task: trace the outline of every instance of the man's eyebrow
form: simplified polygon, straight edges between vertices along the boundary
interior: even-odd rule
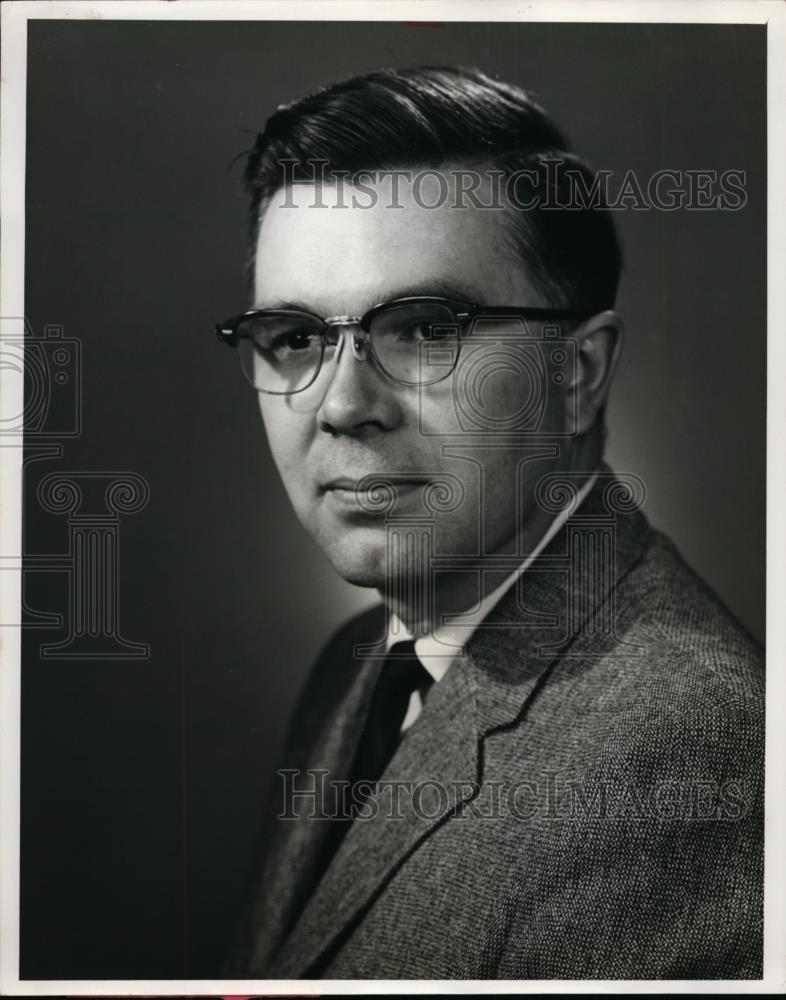
[[[423,279],[414,285],[391,290],[380,298],[380,302],[408,296],[434,296],[447,298],[462,302],[479,303],[482,299],[477,290],[469,286],[456,284],[446,279],[438,278]]]
[[[293,310],[303,312],[309,312],[318,314],[318,310],[303,302],[296,300],[275,299],[267,302],[263,301],[256,301],[252,308],[258,310]]]
[[[482,298],[476,290],[469,286],[457,285],[445,279],[435,278],[420,281],[415,284],[380,290],[366,308],[370,308],[378,304],[401,298],[416,296],[430,296],[446,298],[474,304],[484,304]],[[276,309],[305,311],[319,315],[320,311],[312,304],[299,300],[275,299],[270,301],[257,303],[254,308],[261,309]]]

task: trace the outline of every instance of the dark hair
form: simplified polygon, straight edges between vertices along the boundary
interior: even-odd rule
[[[292,180],[313,178],[313,161],[324,161],[327,171],[348,172],[483,165],[502,170],[505,178],[522,169],[538,176],[535,208],[506,208],[513,248],[526,265],[531,279],[552,304],[595,312],[614,305],[622,263],[621,249],[612,218],[601,203],[563,209],[542,205],[565,205],[565,185],[578,175],[585,191],[591,190],[595,174],[571,152],[567,139],[524,89],[491,79],[477,69],[428,67],[403,70],[383,70],[335,84],[279,109],[268,120],[248,159],[243,181],[250,198],[250,274],[253,267],[261,211],[283,182],[282,164],[287,163]],[[540,170],[548,159],[566,164],[569,170]],[[311,164],[311,173],[298,179],[297,170]]]

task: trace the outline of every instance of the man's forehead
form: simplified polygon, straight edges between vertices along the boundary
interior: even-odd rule
[[[411,280],[401,279],[397,281],[392,279],[374,286],[373,293],[376,297],[373,302],[360,301],[357,296],[353,297],[347,292],[341,297],[344,303],[335,314],[346,315],[364,311],[368,307],[408,296],[436,296],[462,303],[480,304],[484,302],[486,292],[473,282],[468,281],[460,283],[445,278],[442,273],[436,271],[431,274],[422,274],[416,279]],[[315,288],[306,296],[290,295],[285,297],[274,293],[274,289],[269,288],[259,296],[258,306],[266,308],[297,309],[314,310],[320,299],[341,294],[341,290]],[[317,312],[333,313],[334,309],[317,309]],[[336,302],[335,296],[329,301]]]
[[[521,262],[511,250],[509,223],[501,210],[484,210],[470,206],[457,208],[448,197],[440,204],[432,191],[430,200],[423,187],[415,196],[411,185],[402,184],[394,202],[381,184],[375,188],[376,200],[353,184],[320,186],[301,184],[275,193],[261,217],[255,268],[255,304],[265,306],[297,301],[335,313],[357,311],[399,294],[438,294],[484,302],[503,301],[505,305],[531,304],[533,294]]]

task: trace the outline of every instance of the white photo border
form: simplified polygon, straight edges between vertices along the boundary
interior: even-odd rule
[[[199,0],[101,0],[80,3],[6,0],[2,3],[2,80],[0,118],[0,205],[3,241],[0,268],[0,316],[24,317],[26,49],[27,21],[40,19],[181,20],[479,21],[630,23],[746,23],[767,25],[768,219],[767,654],[771,666],[767,683],[765,904],[764,977],[755,981],[623,981],[373,980],[369,981],[191,980],[19,980],[19,879],[21,628],[0,626],[0,907],[0,993],[7,995],[215,995],[400,994],[527,993],[765,993],[786,991],[786,817],[783,776],[786,771],[786,737],[780,714],[786,706],[786,676],[780,666],[786,659],[786,579],[786,527],[779,513],[786,508],[786,335],[786,200],[783,189],[786,165],[786,7],[778,0],[529,0],[524,4],[508,0]],[[18,621],[21,601],[22,440],[6,439],[0,449],[0,569],[0,621]],[[23,412],[22,382],[0,369],[0,415]]]

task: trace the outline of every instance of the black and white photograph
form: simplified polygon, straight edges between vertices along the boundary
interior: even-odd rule
[[[0,292],[0,639],[3,732],[0,975],[3,995],[255,995],[356,992],[781,992],[786,981],[782,709],[784,494],[784,210],[784,8],[777,2],[574,3],[210,2],[29,3],[2,3],[2,286]]]

